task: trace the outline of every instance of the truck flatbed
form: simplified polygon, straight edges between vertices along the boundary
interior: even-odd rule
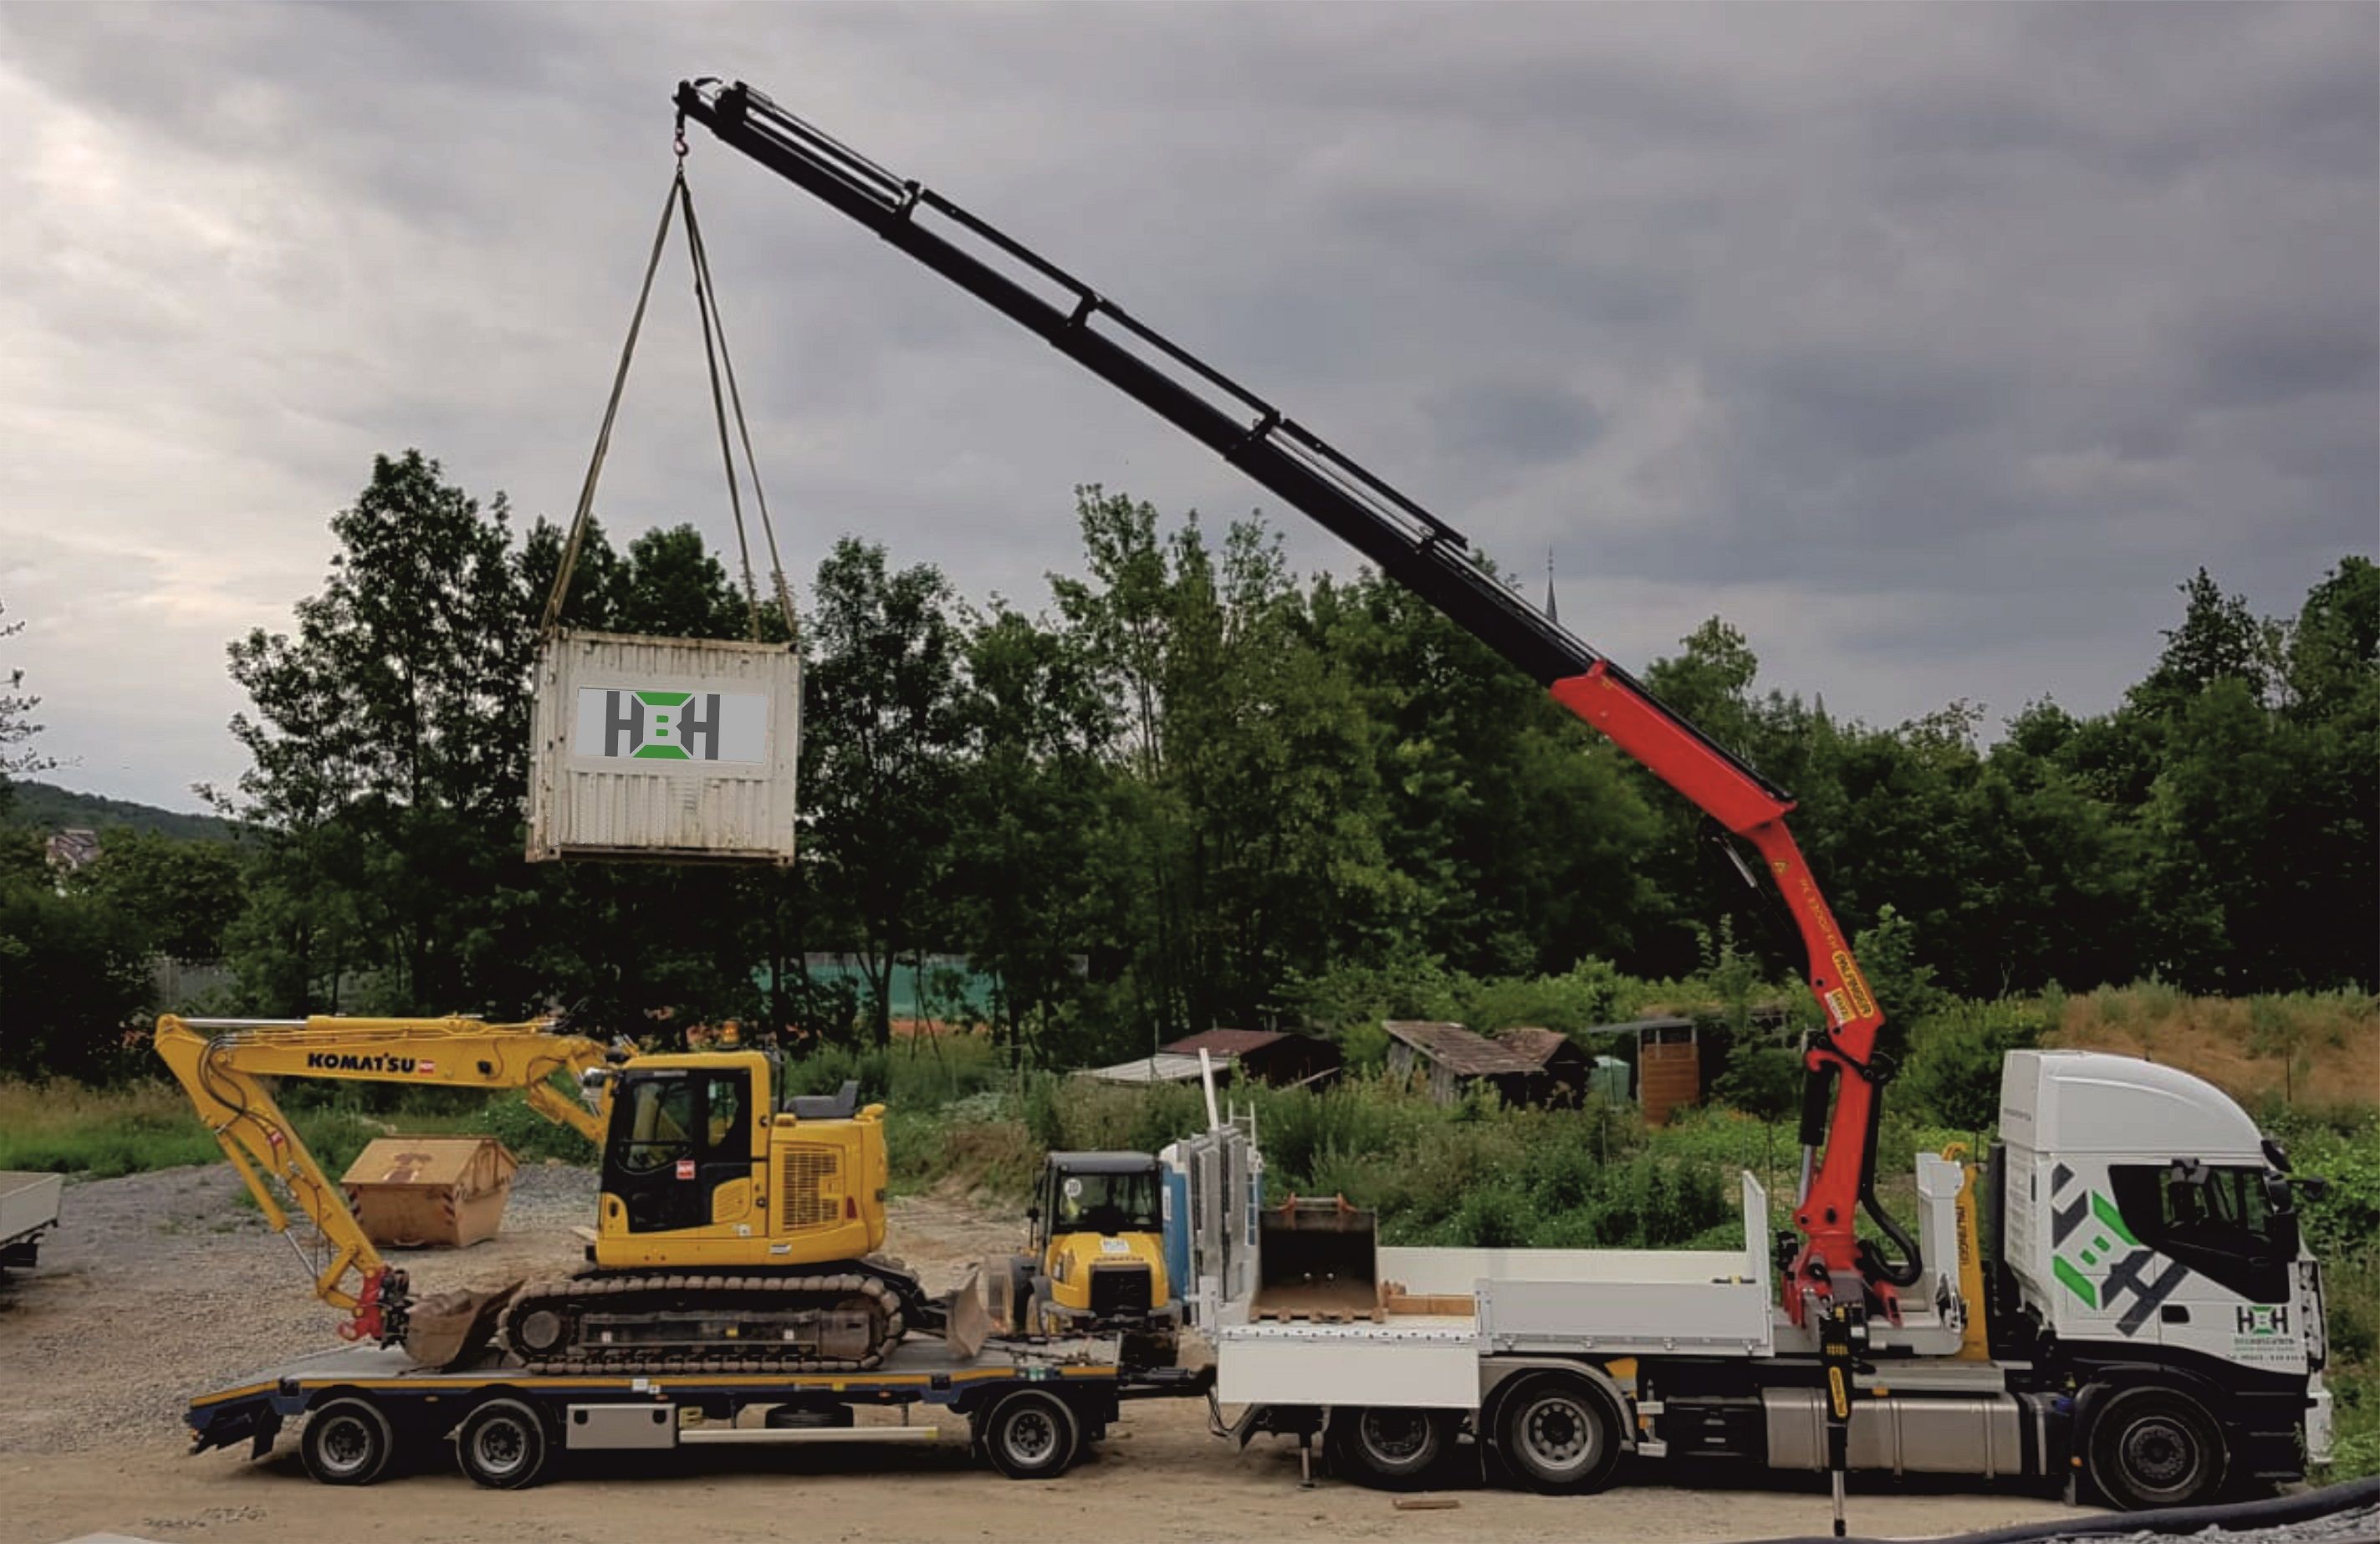
[[[463,1471],[480,1483],[509,1488],[540,1478],[563,1451],[670,1448],[698,1443],[934,1441],[940,1429],[906,1423],[910,1407],[941,1408],[967,1419],[971,1442],[1011,1477],[1049,1477],[1067,1468],[1087,1444],[1102,1437],[1122,1399],[1204,1394],[1212,1380],[1207,1369],[1126,1368],[1117,1337],[990,1341],[973,1357],[930,1338],[903,1343],[880,1368],[860,1372],[535,1375],[500,1354],[452,1370],[419,1367],[399,1348],[338,1347],[297,1359],[192,1398],[186,1418],[197,1453],[246,1441],[257,1458],[269,1452],[285,1420],[309,1415],[300,1448],[310,1472],[325,1483],[361,1484],[379,1477],[400,1445],[419,1445],[454,1433]],[[851,1413],[863,1404],[901,1408],[904,1424],[856,1426]]]

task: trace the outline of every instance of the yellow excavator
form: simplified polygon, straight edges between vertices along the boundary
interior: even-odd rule
[[[406,1346],[417,1360],[445,1366],[474,1354],[492,1333],[531,1371],[858,1371],[875,1367],[910,1328],[944,1332],[953,1308],[929,1300],[900,1263],[875,1256],[885,1239],[888,1166],[880,1105],[859,1106],[856,1088],[779,1100],[771,1057],[748,1048],[651,1055],[560,1031],[551,1021],[495,1025],[470,1018],[229,1020],[164,1016],[154,1042],[275,1231],[292,1237],[292,1206],[313,1226],[320,1248],[299,1248],[320,1297],[351,1315],[343,1336]],[[273,1097],[271,1080],[289,1076],[522,1091],[539,1112],[581,1131],[601,1152],[600,1208],[584,1270],[557,1280],[416,1302],[404,1271],[385,1262]],[[557,1076],[577,1082],[577,1099],[555,1085]]]

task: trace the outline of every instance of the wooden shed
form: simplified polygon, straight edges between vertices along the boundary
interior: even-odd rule
[[[1486,1081],[1510,1105],[1541,1104],[1546,1098],[1547,1076],[1543,1067],[1518,1050],[1475,1034],[1461,1024],[1420,1021],[1385,1021],[1383,1026],[1391,1039],[1388,1061],[1390,1071],[1402,1076],[1424,1075],[1432,1097],[1440,1103],[1455,1103],[1472,1084]]]
[[[1291,1032],[1218,1027],[1172,1042],[1160,1048],[1164,1052],[1196,1057],[1203,1049],[1217,1062],[1229,1064],[1241,1078],[1278,1086],[1307,1085],[1326,1081],[1341,1070],[1343,1059],[1339,1047],[1323,1039]]]
[[[1530,1060],[1544,1075],[1543,1102],[1564,1108],[1575,1107],[1583,1101],[1593,1074],[1593,1058],[1562,1032],[1545,1027],[1523,1027],[1499,1031],[1496,1040]]]

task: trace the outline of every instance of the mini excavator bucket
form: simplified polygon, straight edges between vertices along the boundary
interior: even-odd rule
[[[522,1283],[516,1280],[496,1288],[442,1293],[416,1303],[408,1309],[405,1348],[418,1364],[443,1370],[463,1365],[480,1354],[491,1343],[499,1315]]]
[[[942,1302],[944,1341],[957,1357],[969,1360],[978,1353],[995,1327],[982,1299],[979,1270],[971,1267]]]
[[[1260,1212],[1258,1283],[1250,1309],[1257,1319],[1370,1318],[1379,1310],[1376,1213],[1349,1205],[1342,1198],[1293,1198]]]

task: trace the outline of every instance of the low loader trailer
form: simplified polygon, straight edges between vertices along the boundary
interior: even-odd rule
[[[1061,1475],[1108,1429],[1124,1400],[1204,1392],[1203,1372],[1127,1368],[1117,1336],[1079,1339],[988,1341],[972,1356],[941,1340],[905,1341],[880,1367],[859,1373],[702,1372],[652,1376],[534,1374],[498,1352],[471,1366],[443,1370],[417,1365],[399,1348],[349,1346],[311,1355],[193,1399],[186,1417],[197,1452],[247,1442],[253,1457],[269,1453],[285,1424],[302,1417],[298,1449],[308,1472],[324,1484],[364,1485],[426,1457],[450,1438],[458,1467],[480,1485],[507,1489],[530,1485],[585,1454],[666,1451],[700,1445],[930,1442],[964,1433],[973,1451],[1011,1479],[1046,1479]],[[898,1410],[900,1424],[858,1424],[856,1413],[870,1407]],[[956,1432],[946,1431],[933,1416],[954,1417]]]

